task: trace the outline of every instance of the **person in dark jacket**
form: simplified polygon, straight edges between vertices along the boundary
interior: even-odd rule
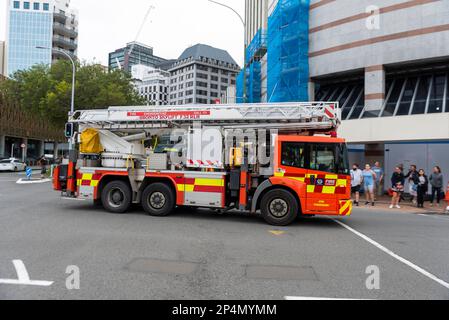
[[[424,208],[425,195],[427,194],[429,181],[423,169],[421,169],[420,171],[419,169],[418,183],[417,194],[418,192],[417,200],[417,204],[418,208]]]
[[[438,207],[440,204],[440,200],[442,200],[440,195],[442,194],[444,185],[442,172],[440,168],[441,167],[436,166],[435,168],[434,166],[434,170],[429,179],[432,187],[431,194],[431,206],[435,205],[434,204],[435,199],[436,200]]]
[[[405,177],[403,173],[402,168],[398,166],[399,167],[396,167],[391,179],[393,195],[392,202],[390,208],[390,209],[394,209],[395,208],[400,209],[399,202],[401,198],[401,196],[404,191]]]

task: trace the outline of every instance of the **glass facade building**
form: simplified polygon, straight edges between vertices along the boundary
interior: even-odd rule
[[[53,14],[51,10],[52,6],[47,2],[34,1],[32,6],[29,1],[9,1],[8,12],[8,36],[6,52],[7,60],[6,71],[9,76],[13,75],[16,71],[28,69],[32,66],[38,64],[50,64],[52,60],[52,54],[51,49],[45,50],[36,48],[39,47],[52,48],[53,24]]]
[[[338,101],[342,110],[342,116],[343,120],[352,120],[368,118],[402,116],[429,114],[445,113],[449,112],[449,67],[441,65],[433,67],[439,70],[425,72],[402,74],[387,73],[386,84],[386,94],[385,101],[381,109],[376,112],[366,110],[365,105],[365,90],[363,81],[347,82],[343,80],[339,83],[330,84],[321,86],[317,91],[316,97],[317,101]]]
[[[168,61],[163,58],[153,55],[153,48],[136,42],[131,42],[133,43],[128,43],[126,47],[118,49],[115,51],[109,54],[109,70],[122,69],[130,73],[131,73],[133,66],[138,65],[142,65],[152,67],[157,67],[162,64]]]

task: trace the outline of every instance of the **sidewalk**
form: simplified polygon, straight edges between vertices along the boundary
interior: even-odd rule
[[[370,205],[365,206],[365,198],[361,196],[360,207],[353,206],[356,208],[366,208],[373,209],[375,208],[385,210],[390,210],[393,212],[398,212],[418,214],[432,214],[441,215],[445,214],[445,210],[447,206],[446,202],[444,201],[441,202],[440,207],[435,206],[430,208],[430,203],[425,201],[424,208],[418,208],[409,201],[407,200],[400,202],[401,209],[389,209],[391,202],[391,197],[388,196],[378,197],[374,208]]]

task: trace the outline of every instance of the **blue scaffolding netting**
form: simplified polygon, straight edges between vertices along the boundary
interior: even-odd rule
[[[267,86],[268,102],[308,101],[308,90],[309,68],[308,58],[309,44],[309,12],[310,0],[280,0],[268,20],[268,28],[267,41],[268,59]]]
[[[265,54],[267,43],[267,37],[266,30],[260,28],[249,45],[246,49],[246,54],[245,52],[246,58],[245,63],[247,65],[259,55],[261,55]]]
[[[245,103],[244,98],[244,84],[243,86],[244,80],[244,70],[246,69],[242,69],[237,76],[236,81],[236,102],[239,103]]]
[[[249,70],[247,80],[247,85],[246,85],[248,89],[247,92],[248,102],[251,103],[260,103],[261,101],[261,65],[260,61],[253,61],[249,67]]]

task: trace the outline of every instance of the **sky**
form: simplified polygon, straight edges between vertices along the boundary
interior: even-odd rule
[[[79,13],[79,58],[88,62],[94,62],[108,65],[108,53],[125,46],[129,42],[136,40],[154,48],[154,54],[168,59],[177,59],[187,47],[200,43],[211,45],[228,51],[239,65],[243,63],[244,31],[243,26],[237,15],[230,10],[204,0],[71,0],[71,7],[78,9]],[[6,18],[6,6],[7,0],[0,0],[0,40],[5,40]],[[244,17],[244,0],[222,0],[221,2],[231,6]],[[136,37],[148,8],[153,5],[154,7],[137,40]]]

